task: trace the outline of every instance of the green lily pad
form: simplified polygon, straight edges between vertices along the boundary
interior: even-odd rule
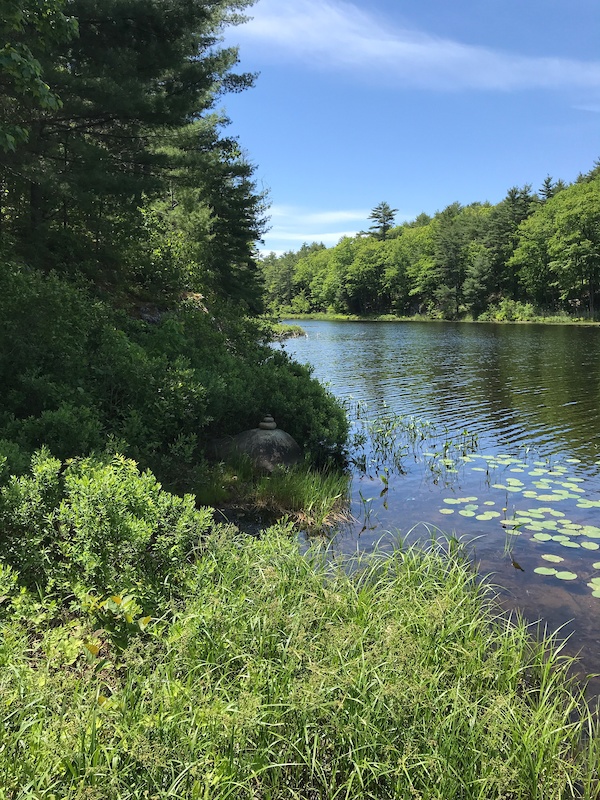
[[[537,493],[531,490],[527,490],[523,492],[523,496],[530,499],[537,499],[538,497]]]
[[[585,541],[581,542],[581,547],[590,550],[596,550],[600,548],[599,544],[595,542],[594,542]]]
[[[589,587],[596,588],[600,589],[600,578],[596,577],[597,578],[592,578],[588,584],[587,584]]]
[[[462,500],[455,498],[444,498],[443,501],[444,502],[448,504],[456,505],[461,504]]]
[[[439,513],[446,515],[449,515],[454,513],[454,511],[453,509],[445,508],[441,508],[443,509],[439,509]]]
[[[552,536],[552,540],[560,543],[565,542],[570,540],[569,536],[563,534],[560,534]]]
[[[557,575],[557,570],[554,568],[546,567],[538,567],[534,569],[535,573],[547,576]]]
[[[569,571],[563,571],[559,572],[556,572],[555,577],[560,580],[564,580],[568,581],[573,580],[577,578],[577,574]]]
[[[592,565],[593,568],[596,569],[600,569],[600,561],[598,562],[594,562]]]
[[[473,517],[475,516],[475,512],[470,510],[460,509],[458,513],[463,516],[466,517]]]
[[[553,563],[559,563],[564,561],[564,558],[554,554],[544,554],[540,557],[547,561],[549,561]]]
[[[600,598],[600,590],[595,590],[591,593],[593,597]]]
[[[488,506],[492,506],[496,505],[495,501],[494,501],[489,500],[484,502],[484,505]]]
[[[533,537],[534,540],[539,541],[549,541],[553,539],[553,538],[550,534],[542,533],[535,533]]]
[[[573,548],[578,548],[581,546],[577,543],[569,540],[567,541],[562,541],[559,543],[563,546]]]
[[[483,513],[476,515],[476,519],[482,521],[488,521],[494,518],[492,514],[488,512],[487,513]]]

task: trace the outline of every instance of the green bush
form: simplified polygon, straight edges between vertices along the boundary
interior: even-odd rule
[[[121,456],[103,460],[89,458],[74,460],[64,465],[45,450],[34,455],[30,475],[11,478],[0,492],[0,545],[5,563],[17,571],[21,585],[46,591],[69,592],[77,587],[104,595],[121,591],[127,587],[138,587],[140,597],[158,592],[167,595],[183,583],[189,561],[213,526],[211,509],[197,509],[192,495],[181,497],[166,492],[150,472],[141,473],[135,463]]]
[[[280,426],[291,433],[313,458],[324,458],[342,448],[348,430],[342,409],[305,368],[295,364],[268,344],[264,325],[239,317],[239,309],[223,304],[209,312],[202,304],[188,299],[153,325],[137,319],[94,298],[83,283],[71,283],[53,274],[47,275],[8,263],[0,274],[0,439],[13,443],[5,453],[10,471],[23,470],[23,458],[45,445],[61,460],[102,451],[113,440],[121,451],[155,473],[171,490],[184,491],[197,488],[205,473],[205,455],[212,439],[256,426],[266,412],[274,414]]]

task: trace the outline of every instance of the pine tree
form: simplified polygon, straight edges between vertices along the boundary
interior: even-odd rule
[[[387,202],[381,202],[372,209],[368,219],[374,220],[374,225],[370,226],[369,231],[372,232],[372,235],[381,240],[385,239],[394,222],[395,215],[399,209],[392,209]]]

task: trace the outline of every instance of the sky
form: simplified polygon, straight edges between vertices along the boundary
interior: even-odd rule
[[[383,200],[397,210],[396,223],[441,210],[451,203],[500,202],[510,187],[530,184],[537,191],[547,175],[570,182],[600,159],[600,0],[343,0],[259,0],[246,11],[248,21],[225,31],[224,44],[239,46],[239,70],[258,74],[253,88],[239,94],[224,96],[220,102],[231,121],[227,133],[236,136],[253,166],[258,189],[268,191],[270,221],[261,250],[280,254],[314,241],[334,246],[341,237],[369,228],[369,212]]]

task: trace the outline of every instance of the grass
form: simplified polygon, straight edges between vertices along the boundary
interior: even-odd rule
[[[278,468],[268,475],[262,474],[254,470],[249,460],[239,457],[226,464],[216,465],[210,474],[210,479],[202,488],[199,498],[202,503],[220,506],[231,506],[251,512],[265,512],[275,518],[286,515],[300,527],[313,531],[330,528],[340,521],[349,519],[349,490],[350,474],[340,469],[316,469],[304,464],[288,468]]]
[[[569,662],[549,639],[535,646],[524,623],[496,615],[489,590],[480,585],[456,543],[433,544],[427,552],[400,548],[339,564],[316,548],[303,557],[285,525],[256,538],[213,535],[191,571],[186,601],[173,614],[157,608],[151,623],[120,652],[103,631],[89,630],[65,608],[48,628],[13,615],[4,617],[4,636],[0,651],[0,702],[4,716],[0,736],[0,798],[131,800],[172,798],[340,800],[344,798],[486,798],[592,798],[598,796],[596,728],[580,692],[567,676]]]

